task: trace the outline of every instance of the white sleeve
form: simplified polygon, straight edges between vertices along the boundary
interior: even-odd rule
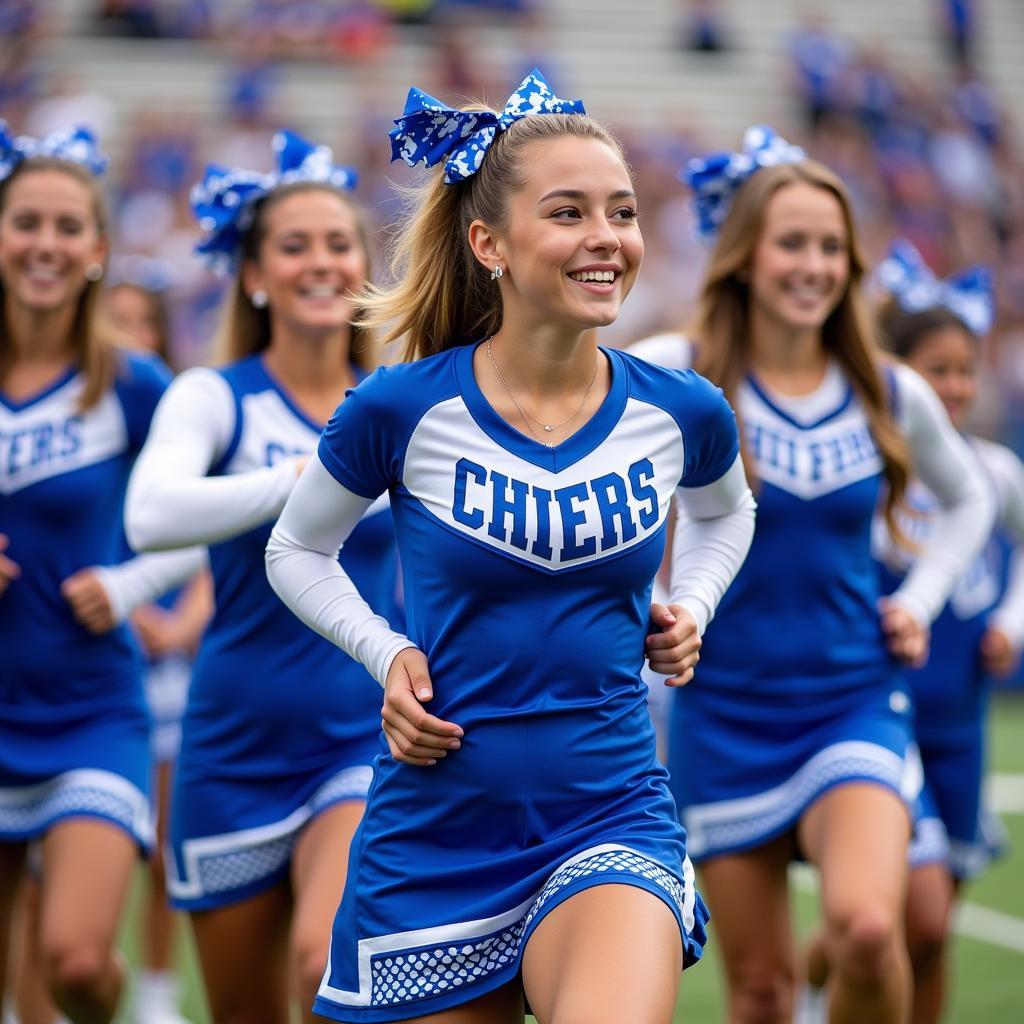
[[[999,445],[985,445],[986,464],[996,483],[1000,498],[999,524],[1013,541],[1005,591],[997,607],[990,616],[987,624],[1004,632],[1016,648],[1024,647],[1024,465],[1013,452]]]
[[[753,537],[756,505],[746,479],[741,456],[737,457],[729,470],[715,482],[698,488],[679,487],[676,492],[677,514],[671,561],[671,603],[682,605],[695,617],[701,636],[713,616],[720,600],[744,561]]]
[[[911,449],[914,472],[935,496],[940,504],[927,544],[890,600],[907,610],[923,625],[931,623],[942,609],[956,581],[978,555],[990,535],[995,513],[994,504],[971,450],[953,427],[937,396],[924,379],[908,367],[899,364],[897,371],[899,422]]]
[[[122,623],[137,608],[156,599],[191,579],[208,564],[206,548],[192,547],[179,550],[138,555],[117,565],[96,567],[94,571],[106,593],[117,622]]]
[[[235,401],[226,380],[212,370],[197,368],[181,374],[170,386],[157,407],[145,445],[137,459],[130,478],[125,505],[125,533],[134,550],[147,551],[214,543],[247,531],[274,518],[283,507],[297,477],[297,459],[288,458],[271,467],[244,473],[209,478],[205,475],[230,445],[235,426]]]
[[[403,649],[416,646],[405,636],[392,630],[386,619],[372,612],[336,558],[341,547],[373,501],[343,488],[314,454],[305,469],[272,532],[267,549],[267,576],[278,597],[304,622],[364,665],[383,687],[395,656]]]

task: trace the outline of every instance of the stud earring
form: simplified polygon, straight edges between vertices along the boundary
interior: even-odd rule
[[[84,275],[87,280],[94,283],[99,281],[103,275],[103,266],[99,263],[89,263],[84,270]]]
[[[262,309],[268,306],[268,295],[266,291],[262,289],[258,289],[253,292],[250,298],[252,306],[257,309]]]
[[[490,275],[491,281],[500,279],[503,275],[503,271],[500,264],[495,266]]]

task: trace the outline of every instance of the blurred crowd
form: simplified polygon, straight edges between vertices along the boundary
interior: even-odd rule
[[[1024,449],[1024,150],[1006,111],[1006,98],[995,94],[975,61],[975,12],[966,0],[935,0],[936,26],[948,42],[946,73],[923,80],[904,71],[905,62],[878,40],[865,47],[837,32],[823,16],[808,16],[777,44],[788,69],[793,118],[776,128],[838,171],[852,191],[873,262],[897,234],[911,239],[941,276],[976,262],[996,268],[999,316],[985,355],[988,371],[979,429]],[[282,108],[281,69],[287,61],[346,61],[371,70],[407,34],[429,47],[436,65],[427,85],[446,99],[484,95],[499,104],[514,83],[496,80],[473,40],[497,23],[519,40],[524,72],[536,62],[551,67],[543,48],[546,7],[537,0],[233,0],[95,0],[89,31],[133,40],[186,37],[223,50],[224,64],[220,120],[211,146],[209,128],[176,111],[140,111],[127,123],[116,123],[122,157],[109,176],[118,252],[157,258],[162,286],[172,290],[177,361],[185,364],[204,360],[220,300],[220,285],[190,256],[195,234],[187,193],[208,159],[230,165],[269,170],[271,133],[301,115]],[[698,122],[678,131],[627,134],[624,141],[637,175],[647,252],[644,271],[609,341],[621,345],[656,330],[685,323],[702,276],[704,252],[695,239],[686,195],[676,176],[687,158],[708,150]],[[103,138],[119,116],[109,97],[90,93],[70,69],[44,74],[36,58],[55,29],[48,21],[48,3],[37,0],[0,0],[0,114],[15,128],[37,135],[73,120],[91,123]],[[323,139],[362,172],[358,193],[384,235],[401,208],[391,182],[410,182],[403,165],[388,166],[385,111],[365,116],[356,139]],[[735,36],[728,0],[677,0],[679,33],[669,45],[713,54],[731,49]],[[573,88],[551,72],[565,96]]]

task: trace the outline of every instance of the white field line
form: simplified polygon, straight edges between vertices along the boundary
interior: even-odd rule
[[[954,930],[961,935],[1024,955],[1024,920],[974,903],[965,902],[960,904],[955,917]],[[790,878],[796,888],[806,892],[816,892],[818,888],[818,876],[816,870],[805,864],[796,864],[790,868]]]
[[[994,812],[1002,814],[1024,814],[1024,774],[995,773],[988,777],[986,787],[986,803]]]

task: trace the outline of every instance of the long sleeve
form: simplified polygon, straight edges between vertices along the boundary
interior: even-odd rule
[[[684,607],[693,615],[702,635],[712,618],[721,598],[743,563],[753,538],[756,506],[746,479],[741,458],[737,456],[729,470],[717,480],[704,486],[695,488],[679,487],[676,492],[677,517],[673,538],[671,573],[671,601]]]
[[[267,548],[267,573],[272,588],[300,619],[358,661],[383,685],[395,656],[403,649],[416,646],[406,637],[393,631],[386,620],[371,610],[337,560],[338,552],[373,500],[348,491],[326,469],[318,456],[313,456],[301,476],[272,533]]]
[[[125,532],[132,547],[140,552],[214,543],[244,532],[275,518],[284,506],[297,477],[297,459],[287,458],[271,467],[233,475],[210,477],[205,476],[231,444],[236,418],[234,397],[221,375],[206,369],[193,369],[177,378],[160,401],[146,442],[132,472],[125,503]]]
[[[135,609],[156,599],[191,579],[207,565],[206,548],[192,547],[179,550],[139,555],[117,565],[97,567],[94,571],[107,594],[117,623],[125,621]]]
[[[1016,648],[1024,647],[1024,465],[1014,453],[1002,446],[987,444],[985,450],[988,456],[985,461],[990,473],[995,480],[1000,497],[1000,511],[998,523],[1011,540],[1012,547],[1005,590],[999,603],[989,617],[988,624],[1004,632]]]
[[[935,496],[940,505],[930,538],[891,600],[911,613],[923,624],[931,623],[942,609],[957,579],[969,566],[989,537],[996,510],[975,460],[966,443],[953,428],[938,398],[923,378],[904,365],[897,368],[899,422],[911,448],[915,473]]]

